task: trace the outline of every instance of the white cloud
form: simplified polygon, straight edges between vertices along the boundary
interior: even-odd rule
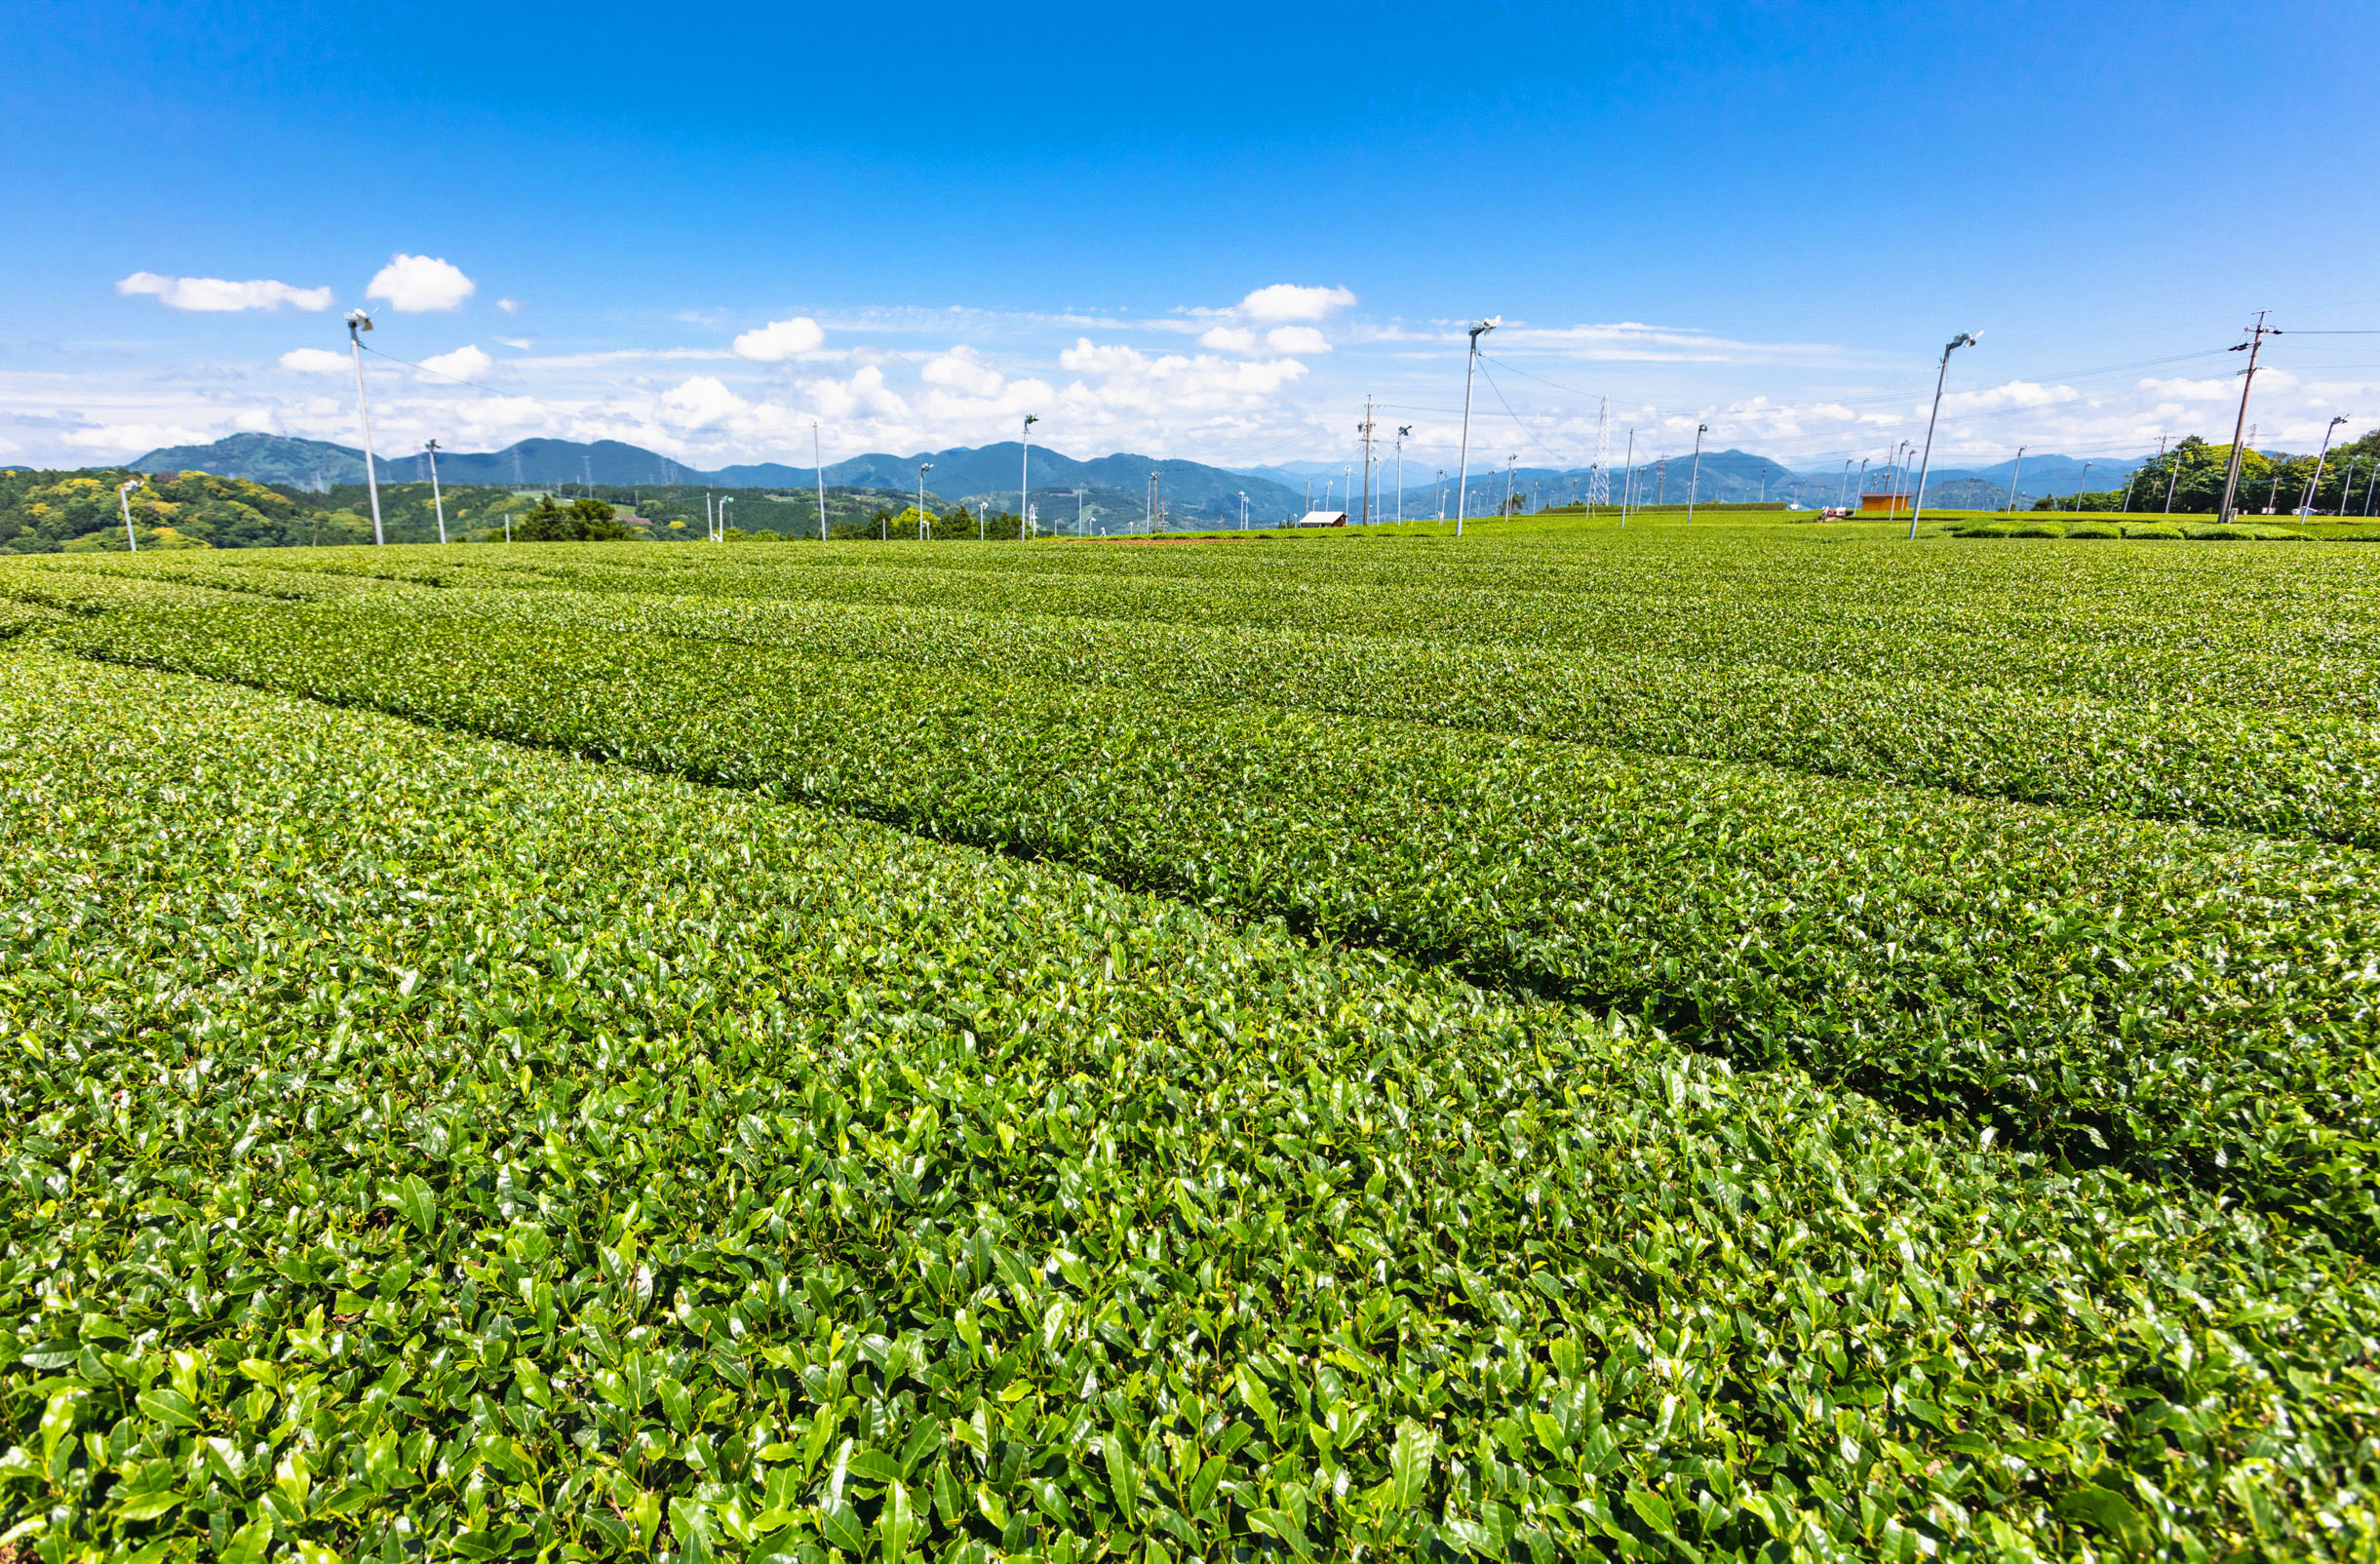
[[[524,352],[529,351],[533,346],[532,340],[525,337],[506,337],[501,336],[493,338],[500,344]]]
[[[476,292],[476,284],[459,269],[442,258],[399,253],[370,281],[366,297],[386,299],[395,310],[406,314],[455,308]]]
[[[1336,310],[1354,305],[1357,296],[1345,287],[1308,287],[1277,283],[1247,293],[1236,308],[1247,319],[1263,323],[1309,322],[1323,319]]]
[[[1301,353],[1326,353],[1331,351],[1331,345],[1318,329],[1310,326],[1286,326],[1272,329],[1266,334],[1266,343],[1273,352],[1286,354]]]
[[[961,344],[928,362],[921,371],[921,377],[930,384],[947,387],[965,396],[984,398],[997,395],[1006,378],[971,347]]]
[[[430,376],[450,381],[474,381],[491,371],[494,362],[490,356],[474,344],[467,344],[460,348],[422,360],[420,366]]]
[[[523,307],[520,300],[509,297],[503,297],[496,300],[497,308],[507,314],[517,314]]]
[[[2137,384],[2144,394],[2169,402],[2229,402],[2238,396],[2238,384],[2235,379],[2223,378],[2201,379],[2142,377]]]
[[[2076,401],[2082,394],[2067,384],[2051,386],[2024,380],[2011,380],[1999,386],[1970,391],[1951,392],[1943,396],[1941,405],[1943,415],[1951,417],[2014,409],[2039,409]]]
[[[1200,345],[1216,350],[1252,355],[1260,351],[1260,339],[1255,332],[1244,327],[1219,325],[1205,331],[1198,338]]]
[[[285,304],[316,313],[328,308],[333,300],[330,287],[306,289],[272,280],[230,281],[213,278],[172,277],[143,271],[132,274],[114,285],[120,295],[155,295],[169,308],[199,312],[228,312],[254,309],[276,309]]]
[[[813,351],[823,343],[824,333],[816,320],[806,317],[796,317],[788,320],[774,322],[738,335],[731,344],[733,352],[741,357],[762,363],[775,363]]]
[[[278,361],[281,368],[297,372],[321,374],[341,373],[349,370],[351,363],[350,357],[330,350],[317,348],[299,348],[284,353]]]
[[[664,394],[660,400],[666,410],[679,421],[690,427],[699,428],[720,422],[746,410],[750,405],[731,391],[716,376],[691,376]]]
[[[1482,346],[1501,346],[1509,351],[1528,350],[1548,351],[1587,361],[1835,366],[1845,363],[1850,356],[1839,346],[1814,343],[1766,343],[1725,338],[1692,329],[1666,328],[1632,322],[1551,328],[1517,324],[1505,327]],[[1463,340],[1461,331],[1451,331],[1445,338],[1452,343]]]

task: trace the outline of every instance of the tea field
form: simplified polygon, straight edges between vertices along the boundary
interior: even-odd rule
[[[1122,544],[292,549],[0,560],[0,1557],[17,1560],[896,1560],[2371,1558],[2380,1527],[2380,555],[2281,539],[2159,547],[1761,528],[1532,525],[1477,535]]]

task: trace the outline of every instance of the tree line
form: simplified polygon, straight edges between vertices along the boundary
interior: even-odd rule
[[[2380,428],[2350,442],[2332,446],[2327,452],[2294,454],[2244,450],[2235,505],[2243,513],[2293,514],[2302,504],[2316,514],[2380,515],[2370,485],[2380,477]],[[2032,505],[2035,511],[2219,513],[2233,448],[2191,435],[2140,467],[2124,487],[2045,497]]]

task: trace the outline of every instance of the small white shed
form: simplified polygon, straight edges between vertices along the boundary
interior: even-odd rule
[[[1344,527],[1347,525],[1347,513],[1343,510],[1317,510],[1308,512],[1295,524],[1300,528]]]

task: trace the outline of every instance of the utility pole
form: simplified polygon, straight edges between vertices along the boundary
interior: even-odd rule
[[[2345,414],[2334,416],[2325,430],[2317,466],[2308,484],[2299,511],[2310,516],[2319,491],[2319,487],[2326,458],[2327,448],[2337,427],[2349,421]]]
[[[1688,512],[1686,523],[1692,525],[1698,492],[1698,477],[1699,455],[1702,436],[1707,430],[1707,424],[1697,423],[1692,472]]]
[[[1446,519],[1444,512],[1444,469],[1437,469],[1435,483],[1437,493],[1437,521],[1442,524]]]
[[[1945,345],[1937,377],[1937,388],[1931,407],[1917,488],[1912,496],[1912,513],[1908,539],[1915,540],[1923,505],[1925,485],[1930,474],[1931,450],[1946,377],[1948,361],[1953,351],[1962,346],[1976,344],[1977,333],[1962,332]]]
[[[360,332],[373,329],[369,313],[359,309],[350,312],[345,318],[350,333],[359,396],[359,411],[363,430],[365,460],[375,546],[384,543],[380,508],[378,504],[371,434],[360,344]]]
[[[706,507],[706,541],[716,541],[719,528],[715,514],[711,491],[706,489],[704,496]]]
[[[1657,509],[1665,508],[1665,485],[1666,459],[1665,455],[1657,461]]]
[[[136,477],[119,486],[117,489],[127,536],[128,552],[137,552],[137,543],[129,510],[129,491],[140,486],[142,479]]]
[[[1848,493],[1852,476],[1853,460],[1847,456],[1844,469],[1839,485],[1838,508],[1848,508]]]
[[[2175,491],[2181,461],[2178,449],[2173,453],[2172,458],[2168,466],[2168,490],[2164,514],[2171,515]]]
[[[719,502],[717,534],[715,541],[724,544],[724,533],[727,528],[726,516],[726,506],[732,502],[733,496],[722,496]]]
[[[1517,452],[1508,456],[1507,467],[1507,485],[1502,513],[1506,520],[1513,514],[1512,505],[1513,468],[1517,458]]]
[[[441,496],[436,462],[436,454],[441,448],[436,439],[426,441],[426,446],[439,538],[442,545],[448,542],[443,517],[443,502]]]
[[[2012,518],[2017,492],[2017,482],[2021,475],[2022,458],[2026,448],[2021,445],[2017,450],[2014,461],[2009,492],[2009,505],[2006,513]]]
[[[1076,537],[1083,535],[1084,518],[1085,489],[1077,488],[1074,491],[1077,498],[1078,506]]]
[[[1030,475],[1030,430],[1033,424],[1038,421],[1037,415],[1028,413],[1023,416],[1019,519],[1020,525],[1020,542],[1026,539],[1026,525],[1029,508]]]
[[[814,460],[817,478],[817,505],[820,535],[822,543],[827,540],[828,533],[823,472],[823,460],[818,422],[813,420]]]
[[[2248,351],[2249,358],[2243,373],[2243,389],[2227,471],[2224,494],[2217,518],[2219,525],[2228,525],[2234,519],[2238,485],[2243,468],[2243,438],[2248,402],[2263,337],[2268,334],[2282,334],[2279,330],[2266,326],[2267,311],[2259,311],[2254,324],[2247,329],[2249,340],[2234,346],[2231,351]]]
[[[1240,501],[1239,529],[1245,531],[1248,528],[1248,501],[1245,491],[1238,491],[1238,497]]]
[[[978,503],[979,517],[979,542],[987,539],[988,525],[987,518],[988,507],[987,502],[980,499]]]
[[[1412,433],[1412,426],[1397,426],[1395,448],[1396,469],[1396,488],[1395,520],[1400,527],[1403,521],[1402,502],[1404,489],[1402,460],[1402,440]]]
[[[2133,489],[2141,472],[2147,470],[2148,464],[2143,464],[2142,468],[2136,468],[2129,476],[2120,514],[2129,514],[2129,502]],[[2165,454],[2168,437],[2161,433],[2160,446],[2156,460],[2162,460]]]
[[[1495,330],[1500,320],[1493,318],[1475,323],[1468,328],[1469,347],[1466,363],[1466,374],[1457,498],[1457,537],[1461,538],[1466,507],[1467,468],[1467,439],[1472,394],[1472,380],[1478,354],[1477,344],[1480,336]]]
[[[2087,460],[2083,467],[2081,475],[2078,480],[2078,487],[2075,492],[2075,512],[2080,515],[2080,498],[2087,487],[2087,472],[2094,463]]]
[[[929,531],[925,500],[925,475],[935,464],[928,461],[920,462],[917,469],[918,479],[918,541],[928,541]]]

